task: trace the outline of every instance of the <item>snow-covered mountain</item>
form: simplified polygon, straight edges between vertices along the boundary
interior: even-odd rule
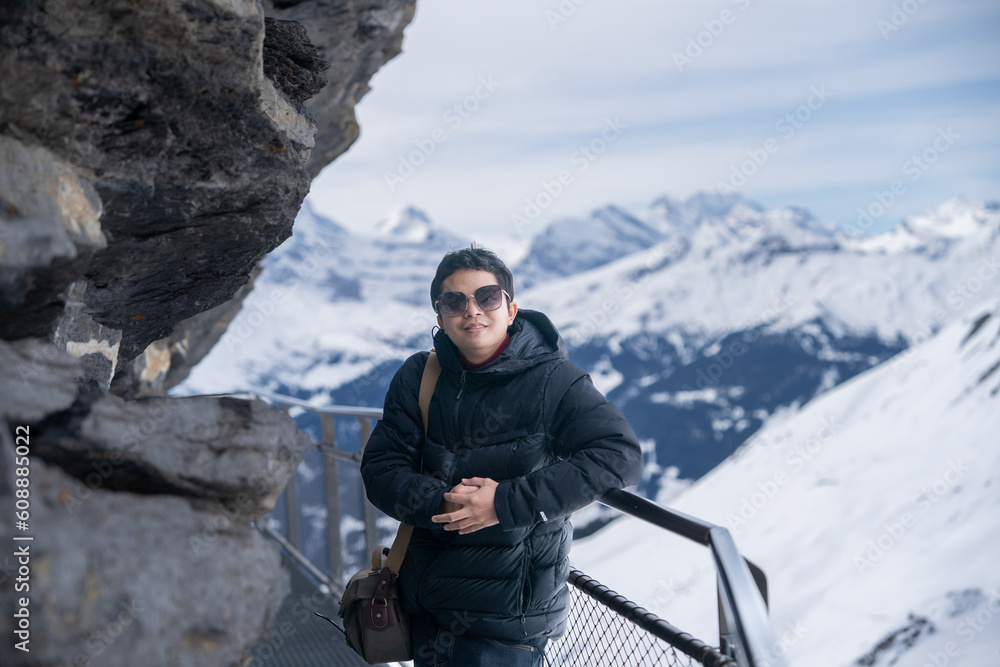
[[[859,240],[837,233],[798,209],[767,210],[741,198],[701,194],[682,203],[661,197],[640,220],[611,208],[579,220],[581,238],[617,225],[648,231],[651,244],[601,264],[515,292],[519,306],[546,311],[566,337],[572,358],[589,370],[600,388],[621,407],[646,445],[651,474],[640,491],[652,497],[658,493],[663,471],[676,466],[681,478],[697,478],[719,463],[779,409],[802,404],[835,385],[875,365],[936,331],[979,291],[989,288],[976,274],[988,270],[1000,249],[1000,212],[996,205],[954,200],[884,236]],[[430,345],[434,317],[427,292],[437,263],[444,253],[468,242],[434,226],[425,214],[412,210],[396,212],[382,227],[399,235],[356,236],[304,208],[291,239],[267,258],[264,271],[241,312],[218,345],[176,393],[213,393],[257,388],[323,403],[380,405],[390,378],[407,355]],[[535,249],[548,242],[543,233]]]
[[[731,529],[741,552],[768,572],[776,655],[787,656],[788,665],[815,667],[915,667],[955,665],[982,667],[1000,665],[1000,492],[1000,305],[995,268],[972,270],[966,286],[971,291],[976,276],[986,287],[936,335],[820,396],[805,406],[782,410],[732,456],[670,502],[674,508]],[[694,636],[712,642],[718,637],[714,570],[707,549],[627,516],[604,529],[597,538],[576,540],[571,556],[575,566]]]
[[[608,263],[619,258],[647,248],[664,239],[664,235],[616,206],[607,206],[593,211],[584,219],[566,218],[555,221],[534,238],[526,256],[512,271],[524,288],[555,278],[576,274]]]
[[[680,202],[659,198],[640,219],[662,239],[649,246],[593,268],[515,291],[519,306],[545,311],[562,331],[573,359],[588,369],[599,388],[620,406],[642,440],[647,464],[639,493],[664,501],[716,466],[775,415],[805,405],[815,397],[930,336],[975,299],[997,290],[1000,218],[997,205],[954,200],[889,234],[869,239],[845,237],[796,209],[768,210],[736,197],[705,195]],[[435,319],[427,292],[437,264],[444,252],[469,245],[416,211],[399,211],[383,226],[400,234],[358,236],[303,208],[290,239],[266,259],[264,272],[221,341],[174,394],[259,390],[295,396],[318,406],[332,404],[380,406],[392,375],[408,355],[430,346]],[[296,475],[302,509],[302,539],[309,556],[322,563],[325,546],[320,462],[307,460]],[[612,512],[596,504],[575,518],[579,536],[598,529]],[[350,553],[363,558],[361,523],[344,525]],[[357,442],[357,423],[338,419],[338,438],[344,447]],[[293,412],[302,427],[319,439],[319,425],[306,414]],[[580,219],[595,226],[605,224],[597,215]]]
[[[676,233],[656,245],[587,272],[537,286],[520,296],[521,305],[545,311],[559,325],[575,359],[589,370],[610,399],[619,404],[641,437],[652,440],[650,464],[679,466],[682,476],[697,478],[727,456],[778,408],[801,404],[842,381],[873,366],[936,331],[979,291],[985,289],[976,272],[988,270],[1000,251],[1000,214],[995,206],[955,200],[925,216],[909,221],[908,228],[923,230],[923,243],[906,245],[886,239],[852,239],[822,225],[802,210],[761,211],[758,207],[739,205],[723,210],[723,218],[702,217],[697,225],[675,224]],[[935,224],[943,227],[943,241],[934,239]]]

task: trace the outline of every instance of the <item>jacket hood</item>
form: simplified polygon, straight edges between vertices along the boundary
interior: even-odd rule
[[[548,317],[540,312],[527,309],[519,309],[514,321],[507,329],[510,339],[508,346],[498,358],[489,364],[472,372],[497,374],[518,372],[542,362],[554,359],[568,359],[568,352],[564,341]],[[434,336],[434,345],[443,369],[459,373],[464,370],[460,360],[458,349],[443,330],[439,330]]]

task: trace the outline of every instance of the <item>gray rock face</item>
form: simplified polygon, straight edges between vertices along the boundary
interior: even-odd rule
[[[209,397],[128,401],[94,388],[78,395],[79,359],[39,341],[0,342],[0,364],[16,373],[0,379],[0,506],[11,509],[19,488],[14,479],[28,479],[27,527],[19,536],[31,536],[27,592],[15,590],[21,568],[11,549],[0,556],[0,634],[12,638],[14,613],[22,593],[30,593],[31,664],[170,665],[238,665],[243,652],[266,632],[289,587],[277,547],[252,526],[252,521],[268,511],[294,471],[310,441],[286,415],[261,402]],[[15,650],[10,641],[0,644],[0,664],[14,664]],[[15,525],[9,520],[0,524],[0,541],[22,547],[10,534]],[[29,453],[15,451],[13,436],[25,435],[16,443]],[[29,472],[15,475],[15,467]]]
[[[0,416],[15,424],[30,424],[40,422],[46,415],[68,409],[77,398],[77,379],[80,374],[79,360],[62,350],[42,341],[28,339],[9,343],[0,339]]]
[[[403,29],[412,20],[416,4],[414,0],[374,0],[364,3],[321,2],[310,0],[262,0],[267,16],[285,20],[293,20],[305,26],[311,42],[317,47],[320,56],[331,66],[324,76],[328,84],[305,103],[306,110],[315,117],[318,128],[316,143],[306,167],[310,176],[314,177],[328,164],[345,151],[359,137],[359,129],[353,108],[370,89],[368,83],[372,75],[386,62],[401,52]]]
[[[65,665],[215,667],[238,664],[245,649],[266,631],[289,587],[277,549],[242,517],[176,497],[143,495],[103,490],[81,491],[81,482],[38,460],[32,460],[31,542],[12,542],[7,521],[1,536],[5,544],[27,545],[30,555],[30,654],[23,654],[12,646],[16,563],[4,563],[0,620],[0,632],[6,639],[0,646],[0,664]],[[11,457],[9,438],[1,446],[5,460]]]
[[[265,51],[264,17],[253,0],[226,3],[197,0],[191,2],[103,0],[83,5],[55,0],[26,0],[0,7],[0,69],[6,73],[0,91],[0,129],[26,152],[42,145],[56,163],[85,171],[103,209],[98,227],[91,219],[88,232],[112,240],[83,266],[68,267],[69,278],[85,278],[87,314],[100,324],[121,331],[118,367],[123,368],[150,343],[169,334],[174,324],[230,299],[263,256],[290,235],[292,221],[309,187],[306,167],[316,127],[293,107],[318,87],[323,61],[302,56],[309,51],[302,30],[284,29]],[[68,282],[65,277],[6,315],[7,338],[25,329],[29,310],[56,310]],[[265,75],[265,53],[273,71],[284,74],[280,86],[294,96],[289,100]],[[33,334],[44,333],[45,320],[35,323]],[[12,176],[15,188],[31,175]],[[9,205],[2,217],[13,218]]]
[[[12,137],[0,134],[0,228],[0,322],[0,338],[13,339],[25,336],[43,336],[51,330],[52,323],[63,311],[63,301],[56,297],[83,273],[95,251],[107,246],[99,221],[101,203],[88,174],[40,146],[30,146]],[[0,98],[7,79],[7,69],[2,69],[5,74],[0,81]]]
[[[179,399],[155,398],[127,402],[113,395],[105,395],[89,406],[78,405],[71,419],[60,417],[35,427],[35,454],[58,465],[92,487],[150,494],[166,494],[209,500],[238,511],[245,520],[255,519],[270,511],[311,441],[297,428],[291,418],[260,401],[228,398],[196,397]]]
[[[30,547],[31,654],[12,648],[19,565],[7,550],[0,564],[0,664],[53,665],[229,666],[246,663],[245,650],[263,635],[288,589],[276,547],[263,539],[250,522],[268,511],[297,465],[307,440],[289,418],[259,402],[217,398],[125,400],[108,393],[110,387],[132,397],[164,391],[219,339],[260,259],[286,238],[313,176],[359,134],[352,110],[377,68],[399,51],[403,28],[413,15],[413,1],[377,0],[359,5],[346,0],[262,1],[254,0],[15,0],[0,4],[0,507],[10,508],[19,490],[14,469],[30,469]],[[28,466],[12,437],[17,427],[31,427]],[[0,522],[0,540],[13,545],[10,519]]]
[[[252,273],[249,281],[239,289],[234,297],[226,302],[178,323],[170,336],[150,344],[125,370],[117,373],[110,389],[118,395],[132,397],[159,396],[165,395],[167,390],[179,384],[189,375],[192,368],[211,351],[212,347],[222,339],[229,325],[241,309],[244,298],[253,287],[256,276],[261,272],[261,264]]]

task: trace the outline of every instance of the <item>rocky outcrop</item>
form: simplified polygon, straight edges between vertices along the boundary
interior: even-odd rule
[[[287,588],[276,548],[251,525],[271,508],[309,443],[290,418],[260,402],[215,397],[175,399],[162,395],[220,338],[265,255],[287,238],[312,177],[359,136],[353,110],[377,68],[399,51],[403,29],[413,15],[413,1],[375,0],[360,7],[346,0],[91,0],[17,0],[0,5],[0,361],[0,507],[12,505],[22,471],[30,471],[30,517],[20,536],[31,535],[31,664],[236,665],[267,628]],[[19,564],[0,556],[0,635],[13,637]],[[16,450],[14,434],[30,432],[29,466]],[[26,657],[6,642],[0,649],[0,664]],[[12,545],[10,521],[4,521],[0,538]]]
[[[256,277],[261,273],[261,265],[252,272],[248,282],[242,286],[230,300],[176,324],[170,336],[152,343],[125,369],[116,373],[110,390],[119,395],[131,397],[162,396],[171,388],[181,383],[189,374],[192,368],[211,351],[212,347],[221,340],[229,325],[240,311],[245,297],[253,287]]]
[[[251,524],[270,510],[310,443],[288,416],[262,403],[222,397],[160,398],[132,401],[96,391],[78,394],[79,359],[51,345],[34,341],[0,342],[0,359],[6,370],[0,385],[0,493],[11,507],[18,479],[29,479],[25,525],[17,535],[31,537],[30,542],[13,541],[14,522],[4,521],[0,541],[30,550],[29,569],[22,571],[18,558],[0,557],[0,635],[14,638],[16,602],[23,595],[29,600],[31,665],[81,664],[134,665],[139,658],[149,665],[232,665],[240,663],[245,649],[266,632],[289,586],[276,548]],[[0,664],[14,664],[19,655],[10,641],[0,646]],[[16,443],[31,456],[15,459],[14,434],[23,436]],[[31,588],[14,589],[16,582],[27,582]]]
[[[288,593],[288,583],[275,548],[244,518],[211,504],[198,504],[179,497],[144,495],[89,487],[58,468],[36,460],[31,463],[33,542],[12,542],[8,522],[4,522],[3,543],[28,546],[30,555],[30,662],[15,649],[13,596],[5,596],[0,631],[6,639],[0,648],[0,662],[6,665],[101,665],[105,667],[133,667],[137,664],[217,667],[238,664],[246,647],[268,630],[280,600]],[[13,473],[10,433],[5,427],[0,448],[8,475]],[[5,590],[16,579],[12,571],[4,584]]]
[[[411,0],[381,0],[350,11],[339,3],[281,1],[265,2],[263,6],[267,15],[263,52],[264,72],[278,90],[316,126],[315,141],[304,167],[311,179],[329,163],[348,149],[360,134],[353,108],[369,90],[368,80],[387,61],[400,53],[403,29],[413,17],[415,3]],[[170,336],[153,342],[126,368],[118,368],[112,390],[128,397],[161,394],[182,381],[218,340],[228,324],[237,313],[248,290],[244,286],[232,298],[209,313],[202,313],[176,324]],[[329,68],[316,73],[317,57],[323,60]]]
[[[306,166],[308,174],[313,178],[328,164],[347,149],[359,137],[359,128],[353,108],[369,90],[368,81],[383,64],[401,52],[403,29],[413,18],[416,3],[412,0],[380,0],[364,3],[319,2],[310,0],[263,0],[266,15],[281,19],[294,21],[306,27],[310,39],[330,68],[325,74],[326,86],[305,102],[305,108],[316,120],[318,131],[316,142]]]
[[[108,1],[84,4],[40,0],[6,5],[0,66],[6,74],[0,94],[0,117],[10,150],[30,154],[48,180],[45,189],[61,191],[69,178],[76,195],[60,209],[62,227],[76,213],[78,258],[90,241],[89,261],[77,262],[81,312],[97,324],[121,334],[110,370],[125,366],[150,343],[169,334],[174,324],[231,298],[263,256],[290,235],[292,222],[309,185],[304,166],[313,143],[310,123],[263,74],[264,21],[255,2]],[[6,317],[7,336],[24,330],[24,310],[58,313],[66,298],[65,279],[33,294]],[[39,188],[29,176],[14,179],[6,193],[8,225],[22,228],[47,212],[19,205]],[[35,318],[33,333],[51,335],[60,321]],[[78,331],[80,344],[113,340]]]
[[[224,397],[154,398],[130,402],[107,394],[90,404],[78,404],[75,410],[54,416],[35,427],[33,453],[78,478],[103,489],[209,500],[238,512],[245,519],[253,520],[270,511],[310,441],[307,435],[295,428],[291,418],[259,401]]]

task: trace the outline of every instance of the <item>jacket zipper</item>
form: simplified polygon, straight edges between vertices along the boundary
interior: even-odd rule
[[[467,371],[463,370],[461,375],[460,384],[460,388],[458,393],[456,397],[456,402],[460,399],[464,391],[464,383],[465,385]]]
[[[524,581],[521,593],[521,615],[520,619],[522,627],[522,633],[527,637],[526,622],[526,614],[531,595],[531,552],[530,543],[526,538],[525,542],[524,553],[525,564],[524,569]]]

